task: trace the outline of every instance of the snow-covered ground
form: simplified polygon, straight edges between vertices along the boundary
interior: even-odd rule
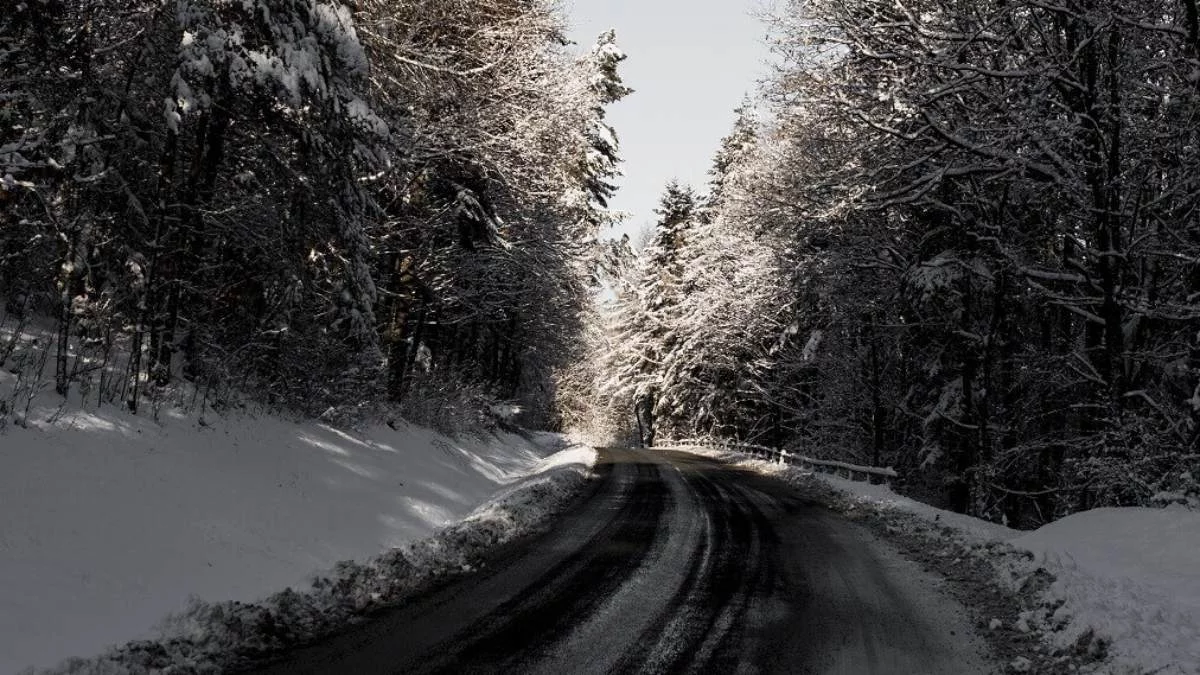
[[[1089,627],[1112,641],[1113,663],[1139,672],[1166,673],[1200,673],[1200,513],[1176,506],[1163,509],[1139,508],[1104,508],[1078,513],[1012,539],[1012,546],[1033,552],[1057,579],[1049,591],[1064,602],[1062,611],[1071,616],[1071,623],[1058,639],[1067,641]]]
[[[539,490],[559,489],[563,473],[576,488],[595,460],[594,450],[566,446],[558,437],[491,434],[457,439],[401,423],[351,433],[315,422],[295,422],[268,415],[223,418],[164,413],[159,423],[109,407],[58,415],[53,396],[37,400],[25,429],[11,424],[0,436],[0,674],[31,666],[48,667],[67,656],[91,656],[111,645],[161,635],[167,614],[182,613],[165,630],[185,633],[205,601],[256,600],[289,587],[309,589],[313,576],[346,559],[366,561],[396,546],[421,541],[420,557],[435,556],[445,544],[429,537],[469,515],[472,527],[500,540],[538,520],[527,512],[514,520],[512,509],[537,510]]]
[[[806,471],[840,494],[851,504],[865,511],[902,513],[928,525],[928,531],[945,537],[948,529],[976,555],[987,557],[1007,586],[1018,591],[1041,567],[1055,580],[1040,590],[1039,609],[1022,613],[1018,622],[1022,631],[1038,631],[1057,649],[1067,653],[1092,633],[1107,643],[1109,658],[1097,667],[1100,673],[1200,674],[1200,513],[1176,505],[1165,509],[1137,508],[1103,508],[1075,514],[1028,533],[933,507],[899,495],[884,487]],[[699,451],[764,472],[794,477],[800,471],[772,462],[738,457],[727,451]],[[1028,552],[1014,557],[1005,552]],[[1022,670],[1019,661],[1013,669]]]

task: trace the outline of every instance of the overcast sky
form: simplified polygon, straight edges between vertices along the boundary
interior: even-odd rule
[[[587,50],[603,30],[616,28],[619,44],[629,57],[621,66],[622,79],[636,92],[611,108],[608,118],[620,137],[625,176],[611,207],[632,214],[619,231],[634,232],[653,220],[653,210],[665,183],[674,176],[703,190],[712,154],[733,123],[733,110],[764,73],[767,53],[763,38],[766,29],[751,13],[761,6],[759,0],[565,0],[572,24],[571,38]]]

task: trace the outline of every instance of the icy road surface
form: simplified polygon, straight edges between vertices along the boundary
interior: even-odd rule
[[[966,611],[939,591],[943,583],[903,558],[863,528],[803,501],[783,483],[692,455],[661,451],[605,450],[596,466],[603,476],[595,492],[542,538],[499,556],[480,571],[325,642],[295,652],[259,672],[284,673],[520,672],[525,673],[690,672],[887,673],[966,674],[992,671]]]

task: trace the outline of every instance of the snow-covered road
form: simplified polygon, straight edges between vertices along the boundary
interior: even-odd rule
[[[285,673],[504,672],[647,672],[978,673],[993,669],[964,609],[942,593],[940,582],[863,528],[806,502],[781,481],[683,453],[606,450],[601,455],[597,490],[545,536],[498,555],[487,567],[326,642],[290,654],[258,672]]]

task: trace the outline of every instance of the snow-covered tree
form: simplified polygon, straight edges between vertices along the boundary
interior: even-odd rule
[[[402,399],[416,378],[429,396],[525,397],[543,418],[554,404],[553,371],[577,349],[588,262],[580,224],[593,212],[565,197],[590,190],[579,168],[593,150],[602,93],[593,76],[616,78],[612,56],[579,58],[565,47],[562,17],[554,3],[483,0],[421,0],[409,3],[302,0],[189,0],[170,4],[64,0],[24,4],[0,17],[0,62],[4,87],[0,131],[0,294],[58,318],[58,386],[68,394],[80,373],[67,359],[73,341],[124,343],[130,357],[122,396],[130,406],[182,376],[213,390],[233,384],[311,413]]]
[[[773,21],[781,67],[765,91],[766,121],[744,115],[714,161],[712,191],[700,218],[666,219],[643,254],[642,273],[622,311],[612,392],[649,403],[659,433],[707,433],[741,439],[773,438],[813,453],[903,468],[906,488],[963,511],[1020,524],[1038,524],[1064,513],[1101,504],[1147,504],[1163,494],[1196,493],[1194,443],[1199,436],[1197,238],[1196,141],[1196,20],[1188,2],[972,2],[945,0],[893,3],[796,0]]]
[[[737,176],[745,171],[747,166],[752,160],[760,131],[757,110],[754,101],[747,95],[739,107],[734,110],[735,120],[732,131],[722,139],[709,170],[710,184],[705,206],[708,210],[716,210],[720,209],[728,191],[727,183],[737,180]]]
[[[800,252],[819,253],[836,272],[819,283],[832,324],[822,342],[833,366],[861,363],[850,370],[826,370],[819,409],[851,404],[842,416],[876,431],[844,446],[880,446],[878,418],[885,418],[901,460],[922,466],[956,508],[1022,522],[1093,504],[1143,502],[1185,470],[1163,447],[1185,447],[1193,427],[1183,364],[1167,345],[1188,343],[1194,317],[1183,295],[1167,301],[1172,286],[1184,294],[1189,264],[1154,252],[1164,237],[1190,252],[1190,220],[1175,208],[1192,200],[1178,190],[1195,182],[1188,145],[1174,155],[1184,113],[1195,104],[1186,13],[1177,3],[972,3],[934,0],[902,6],[863,2],[797,2],[775,23],[786,63],[773,91],[786,137],[811,145],[824,165],[801,187],[775,196],[781,202],[807,206]],[[855,403],[855,391],[880,392],[877,404]],[[861,306],[855,316],[827,302]],[[1116,476],[1131,470],[1139,476],[1133,484]],[[869,386],[838,388],[861,379]]]

